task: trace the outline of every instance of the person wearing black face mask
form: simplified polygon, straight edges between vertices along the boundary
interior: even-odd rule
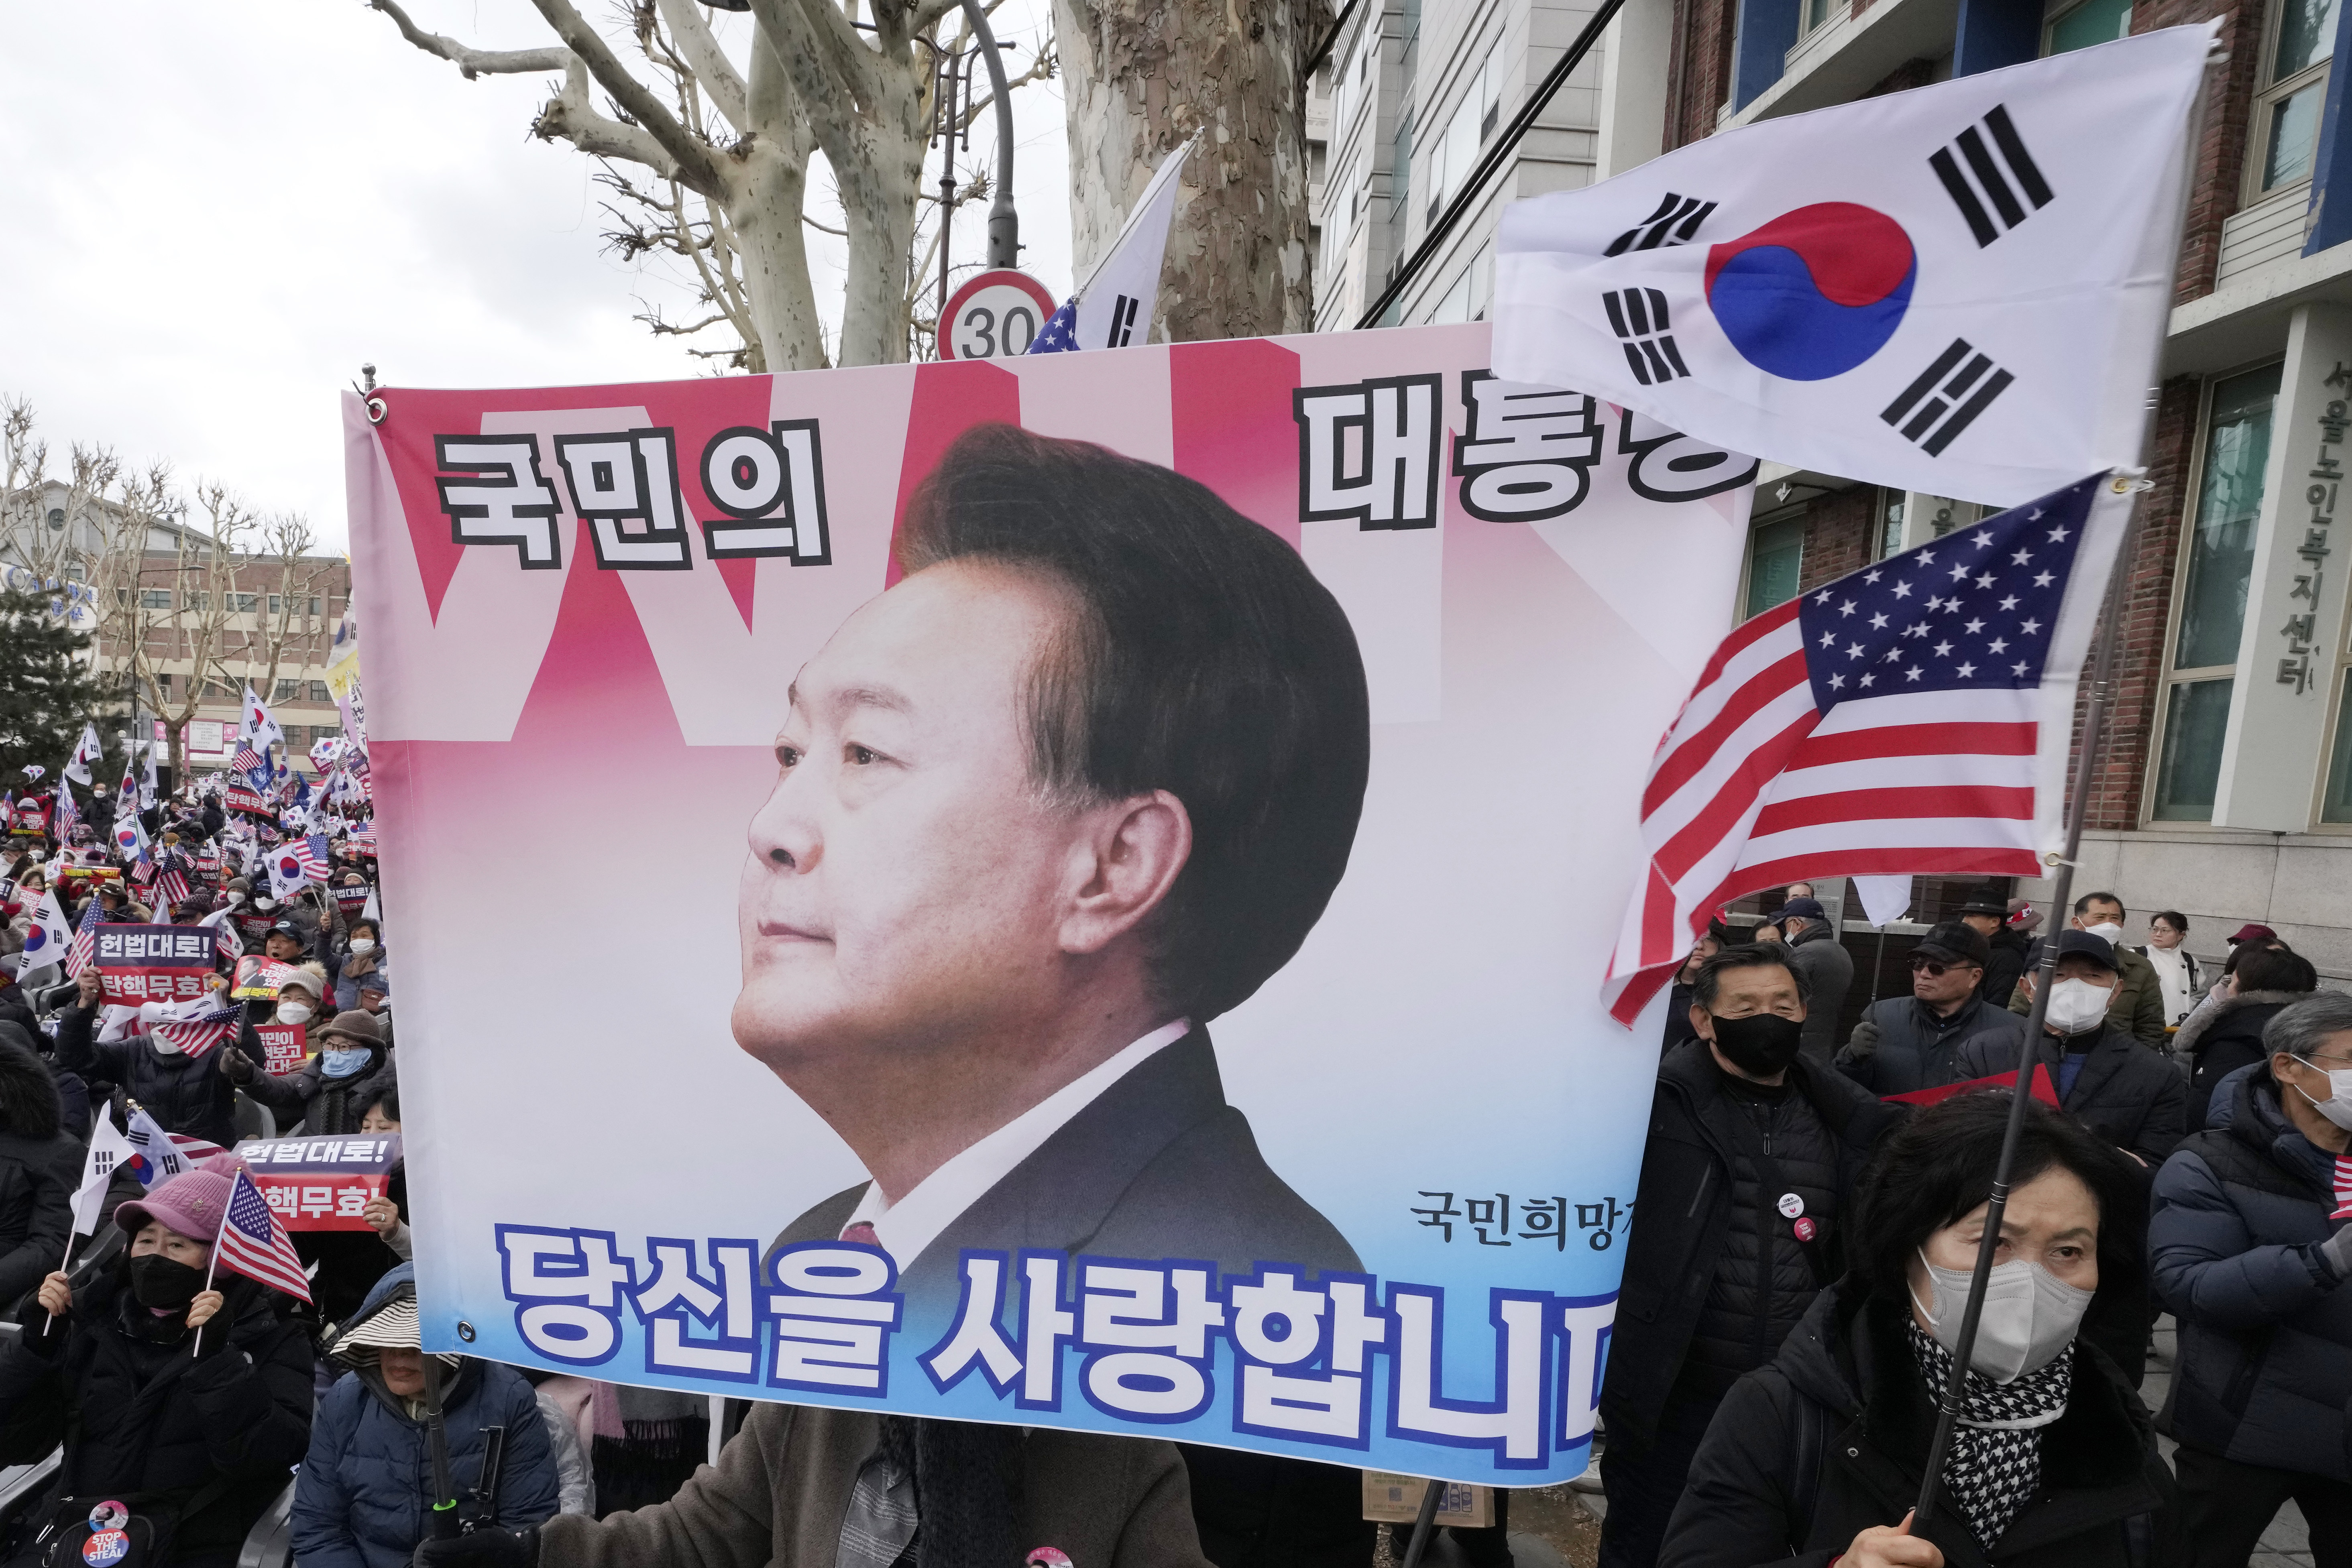
[[[1732,947],[1705,961],[1693,977],[1689,1020],[1698,1037],[1669,1051],[1662,1062],[1635,1203],[1601,1407],[1608,1436],[1601,1472],[1610,1502],[1600,1552],[1601,1568],[1651,1568],[1696,1449],[1717,1405],[1741,1375],[1769,1363],[1821,1289],[1843,1269],[1841,1221],[1860,1170],[1878,1139],[1904,1114],[1836,1072],[1815,1068],[1799,1056],[1808,1000],[1805,979],[1779,947]]]
[[[75,1521],[87,1516],[91,1494],[125,1499],[152,1520],[169,1511],[183,1516],[154,1568],[232,1568],[247,1532],[284,1488],[288,1472],[306,1453],[312,1409],[312,1354],[301,1325],[280,1319],[265,1288],[223,1270],[206,1290],[207,1265],[232,1182],[226,1171],[200,1167],[116,1207],[114,1221],[131,1239],[125,1251],[76,1286],[62,1273],[50,1273],[22,1314],[22,1331],[0,1350],[0,1464],[33,1463],[66,1445],[56,1496],[80,1501]]]

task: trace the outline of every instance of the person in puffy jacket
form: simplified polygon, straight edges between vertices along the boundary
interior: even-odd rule
[[[250,1098],[276,1108],[280,1127],[291,1127],[299,1116],[305,1136],[357,1132],[364,1111],[393,1082],[387,1075],[387,1054],[374,1017],[362,1009],[338,1013],[322,1027],[311,1030],[310,1040],[318,1053],[297,1071],[280,1074],[259,1072],[242,1086]],[[258,1037],[250,1037],[250,1050],[259,1051]]]
[[[2210,1005],[2197,1009],[2179,1028],[2172,1043],[2175,1056],[2188,1063],[2191,1076],[2186,1124],[2191,1132],[2206,1127],[2217,1084],[2241,1069],[2267,1059],[2263,1036],[2265,1026],[2288,1006],[2316,990],[2317,976],[2311,962],[2284,946],[2262,947],[2247,946],[2221,983],[2223,993]]]
[[[129,1247],[76,1290],[61,1271],[47,1275],[18,1335],[0,1346],[0,1464],[35,1464],[64,1442],[58,1497],[144,1496],[183,1516],[156,1568],[231,1568],[250,1529],[284,1489],[308,1442],[312,1401],[310,1349],[300,1325],[280,1320],[264,1286],[224,1271],[205,1290],[211,1247],[230,1194],[231,1177],[221,1170],[199,1167],[165,1182],[145,1197],[118,1206],[113,1222],[131,1237]]]
[[[2185,1139],[2155,1180],[2149,1240],[2155,1288],[2179,1321],[2179,1360],[2164,1423],[2179,1446],[2174,1458],[2181,1493],[2180,1522],[2193,1568],[2243,1563],[2281,1507],[2291,1497],[2300,1505],[2320,1564],[2342,1563],[2352,1548],[2352,1218],[2336,1194],[2352,1148],[2352,997],[2325,990],[2288,1006],[2264,1030],[2273,1055],[2217,1084],[2209,1126]]]
[[[1994,1282],[2005,1296],[2030,1281],[2031,1312],[1987,1311],[1971,1353],[1961,1415],[1931,1515],[1901,1529],[1918,1497],[2011,1104],[2007,1091],[1967,1092],[1919,1112],[1890,1137],[1864,1178],[1847,1237],[1853,1270],[1821,1297],[1770,1364],[1736,1385],[1696,1452],[1657,1561],[1661,1568],[2151,1568],[2167,1562],[2161,1521],[2173,1496],[2147,1411],[2100,1345],[2103,1315],[2136,1335],[2145,1321],[2139,1299],[2107,1300],[2116,1275],[2136,1272],[2137,1239],[2111,1219],[2138,1212],[2138,1178],[2123,1155],[2062,1115],[2029,1102],[1994,1264]]]
[[[103,1043],[94,1038],[102,1004],[100,978],[93,967],[78,977],[79,998],[60,1012],[54,1065],[89,1081],[109,1081],[139,1103],[166,1132],[188,1134],[228,1148],[237,1142],[231,1052],[215,1051],[192,1057],[150,1031]]]
[[[1958,1066],[1960,1054],[1978,1040],[2015,1041],[2023,1039],[2023,1022],[1981,998],[1981,981],[1992,956],[1987,939],[1972,926],[1958,920],[1937,925],[1924,936],[1910,956],[1911,996],[1885,998],[1868,1005],[1834,1063],[1838,1071],[1880,1097],[1942,1087],[1969,1076]]]
[[[384,1275],[350,1323],[335,1338],[331,1355],[348,1370],[321,1401],[292,1507],[292,1546],[300,1568],[403,1568],[425,1535],[435,1497],[425,1420],[425,1357],[421,1354],[413,1268],[405,1263]],[[498,1479],[495,1523],[516,1531],[542,1522],[558,1512],[560,1476],[535,1389],[511,1367],[466,1357],[437,1356],[451,1477],[463,1500],[481,1480],[488,1428],[504,1427],[503,1460]],[[478,1518],[477,1507],[460,1500],[461,1516]]]
[[[62,1130],[58,1086],[23,1033],[12,1024],[0,1024],[0,1311],[5,1311],[62,1262],[72,1228],[69,1200],[81,1175],[83,1146]]]

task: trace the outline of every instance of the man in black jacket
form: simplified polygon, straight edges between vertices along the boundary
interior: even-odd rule
[[[2053,994],[2039,1050],[2064,1111],[2152,1172],[2168,1157],[2186,1134],[2187,1086],[2177,1070],[2111,1019],[2107,1009],[2119,983],[2115,951],[2105,938],[2084,930],[2069,929],[2061,934]],[[2021,1040],[1974,1040],[1958,1054],[1957,1077],[1961,1080],[2017,1071]],[[2029,991],[2038,977],[2027,976]]]
[[[1971,924],[1955,921],[1935,925],[1915,948],[1911,960],[1912,996],[1874,1002],[1864,1012],[1836,1063],[1838,1070],[1876,1095],[1885,1096],[1943,1086],[1969,1077],[1956,1065],[1963,1048],[1980,1039],[2021,1040],[2024,1022],[1998,1005],[1987,1003],[1982,981],[1991,957],[1988,942]]]
[[[1801,1048],[1805,1059],[1818,1069],[1827,1069],[1839,1046],[1833,1032],[1854,974],[1853,959],[1838,941],[1822,905],[1810,896],[1792,897],[1769,919],[1780,928],[1791,962],[1805,977],[1809,998]]]
[[[2025,932],[2034,922],[2030,900],[2007,901],[1990,892],[1973,896],[1959,911],[1958,920],[1986,938],[1988,955],[1977,995],[2004,1008],[2024,973],[2028,944]],[[2023,926],[2012,923],[2023,919]]]
[[[1603,1568],[1649,1568],[1714,1409],[1740,1375],[1768,1363],[1822,1288],[1843,1268],[1839,1224],[1855,1179],[1876,1140],[1902,1114],[1834,1072],[1817,1071],[1799,1057],[1807,1001],[1804,977],[1770,945],[1733,948],[1706,960],[1695,978],[1691,1020],[1701,1037],[1668,1053],[1659,1075],[1601,1403],[1609,1438],[1601,1466],[1610,1504],[1599,1558]]]

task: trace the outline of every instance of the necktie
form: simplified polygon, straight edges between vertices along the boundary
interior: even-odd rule
[[[845,1226],[837,1239],[845,1242],[877,1248],[881,1246],[877,1230],[871,1222],[858,1221]]]

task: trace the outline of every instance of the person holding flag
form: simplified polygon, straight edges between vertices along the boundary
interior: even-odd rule
[[[240,1079],[239,1057],[216,1048],[234,1035],[236,1009],[218,1009],[220,1017],[139,1019],[153,1027],[110,1040],[99,1040],[97,1028],[103,1001],[100,975],[93,967],[77,976],[78,998],[59,1013],[54,1063],[88,1080],[114,1082],[147,1109],[167,1132],[192,1135],[226,1147],[236,1144],[235,1092]],[[248,1077],[255,1070],[246,1061],[241,1073]],[[199,998],[196,1007],[211,1008],[209,998]]]
[[[313,1400],[313,1355],[304,1325],[280,1315],[251,1265],[240,1261],[243,1233],[231,1228],[243,1194],[259,1196],[232,1160],[179,1176],[113,1210],[129,1246],[76,1286],[63,1270],[48,1273],[40,1289],[26,1330],[0,1349],[0,1463],[37,1463],[64,1442],[54,1517],[64,1561],[115,1562],[100,1532],[111,1529],[147,1538],[147,1568],[232,1568],[246,1536],[275,1500],[307,1450]],[[94,1517],[93,1500],[111,1500],[113,1511]],[[85,1553],[74,1543],[77,1536],[98,1543]]]

